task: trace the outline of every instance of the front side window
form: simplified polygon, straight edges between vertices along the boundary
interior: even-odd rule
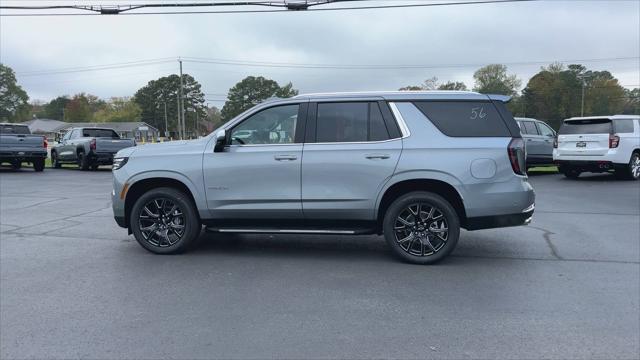
[[[538,131],[537,131],[535,123],[530,121],[525,121],[523,122],[526,134],[533,135],[538,135]]]
[[[299,104],[268,108],[251,116],[232,129],[230,137],[232,145],[271,144],[289,144],[294,143],[298,117]]]
[[[318,103],[317,108],[316,135],[316,141],[321,143],[350,142],[380,141],[389,139],[389,133],[386,127],[382,113],[377,103],[373,102],[346,102],[342,103]]]

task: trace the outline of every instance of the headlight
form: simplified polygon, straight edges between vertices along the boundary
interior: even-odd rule
[[[121,157],[119,158],[114,158],[113,163],[112,170],[117,170],[121,168],[127,163],[128,159],[128,157]]]

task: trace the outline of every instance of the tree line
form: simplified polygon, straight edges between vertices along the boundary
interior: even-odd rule
[[[509,74],[506,65],[492,64],[479,69],[473,74],[474,82],[472,90],[482,93],[509,95],[513,99],[508,105],[514,116],[531,117],[546,121],[557,129],[564,118],[583,115],[640,114],[640,88],[628,89],[620,85],[617,79],[608,71],[593,71],[580,64],[565,65],[554,63],[540,69],[521,91],[522,81],[514,74]],[[81,93],[71,96],[60,96],[46,103],[30,102],[28,95],[17,83],[13,69],[0,63],[0,121],[20,122],[36,117],[75,122],[107,122],[144,121],[162,131],[176,131],[178,122],[178,101],[180,85],[180,76],[175,74],[152,80],[129,97],[116,97],[105,100],[91,94]],[[222,109],[207,105],[201,85],[192,75],[183,74],[183,89],[185,122],[188,129],[196,129],[200,133],[204,133],[270,97],[284,98],[298,95],[291,82],[282,86],[273,80],[258,76],[248,76],[229,89],[226,101]],[[470,90],[464,82],[441,82],[434,76],[419,84],[402,87],[400,91],[419,90]]]

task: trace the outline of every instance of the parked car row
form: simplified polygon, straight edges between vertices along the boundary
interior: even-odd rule
[[[62,164],[77,164],[81,170],[95,170],[101,165],[111,165],[115,154],[122,149],[136,145],[135,140],[131,139],[122,139],[113,129],[92,127],[72,128],[59,140],[58,144],[51,147],[51,163],[53,168],[60,168]],[[7,123],[0,123],[0,164],[7,163],[14,169],[20,169],[23,163],[33,164],[34,169],[39,172],[44,170],[48,151],[48,143],[46,137],[39,135],[33,135],[27,125]]]
[[[552,128],[542,121],[529,118],[515,118],[518,124],[526,146],[527,168],[542,165],[557,165],[560,172],[569,178],[576,179],[582,172],[608,172],[613,171],[618,178],[636,180],[640,178],[640,116],[630,115],[616,115],[612,116],[576,117],[564,120],[557,134]]]

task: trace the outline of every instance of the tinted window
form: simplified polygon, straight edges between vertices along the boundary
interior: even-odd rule
[[[617,120],[614,122],[615,132],[618,133],[633,133],[634,131],[633,120],[629,119],[630,120]]]
[[[611,121],[607,119],[595,119],[591,120],[579,120],[565,121],[559,130],[559,134],[608,134],[612,132],[612,128]]]
[[[544,136],[555,136],[555,134],[553,130],[548,126],[544,124],[540,123],[536,123],[539,133]]]
[[[371,141],[380,141],[389,139],[389,134],[386,127],[382,113],[377,103],[370,103],[369,120],[369,132],[368,139]]]
[[[21,134],[23,135],[30,134],[30,130],[29,130],[28,126],[22,125],[0,125],[0,133],[3,134]]]
[[[512,136],[509,130],[494,106],[491,102],[449,101],[422,101],[414,103],[441,132],[448,136],[457,137],[501,137]]]
[[[523,121],[524,129],[525,129],[525,133],[529,135],[539,135],[535,123],[531,121]]]
[[[233,129],[231,133],[231,144],[239,145],[252,144],[287,144],[294,143],[298,116],[299,104],[268,108],[257,113],[245,120]]]
[[[368,140],[369,126],[368,122],[369,112],[369,103],[365,102],[353,102],[349,103],[318,103],[317,110],[316,142],[360,142]]]
[[[119,138],[118,134],[113,130],[107,129],[85,129],[84,128],[82,137],[98,137],[115,138]]]

